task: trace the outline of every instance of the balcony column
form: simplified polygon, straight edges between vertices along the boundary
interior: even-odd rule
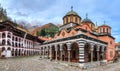
[[[100,59],[100,53],[99,55],[100,46],[98,44],[97,51],[97,61],[101,60]]]
[[[93,55],[94,45],[92,43],[91,48],[91,62],[93,62]]]
[[[43,47],[43,58],[45,58],[45,47]]]
[[[106,57],[106,53],[105,48],[107,47],[103,46],[102,49],[102,58],[104,61]]]
[[[63,44],[60,44],[60,60],[62,61],[63,50],[63,46],[62,48]]]
[[[47,54],[46,55],[48,59],[49,57],[49,47],[47,46],[46,50]]]
[[[52,45],[50,45],[49,48],[50,48],[50,52],[49,57],[51,61],[52,59]]]
[[[68,56],[68,62],[70,62],[70,57],[71,59],[70,55],[71,57],[70,53],[71,47],[71,43],[69,41],[67,44]]]
[[[55,48],[56,54],[56,62],[57,60],[57,53],[58,49],[57,44],[55,44]]]
[[[5,45],[8,45],[7,41],[8,39],[7,35],[8,37],[8,31],[6,31],[5,34],[6,34],[5,37],[6,37],[5,41]]]
[[[2,44],[2,33],[0,33],[0,44]]]

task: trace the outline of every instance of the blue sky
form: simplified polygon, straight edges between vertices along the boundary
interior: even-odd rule
[[[89,18],[95,23],[97,22],[98,25],[102,25],[104,20],[105,22],[106,20],[106,24],[111,26],[112,30],[112,35],[117,39],[114,41],[119,42],[120,40],[120,8],[120,0],[0,0],[1,5],[7,10],[7,13],[9,17],[10,17],[14,20],[21,21],[21,20],[26,21],[30,23],[32,24],[30,25],[42,25],[51,22],[55,24],[62,24],[62,18],[69,10],[70,12],[70,7],[73,6],[73,10],[77,12],[82,18],[83,19],[85,18],[85,14],[88,13],[88,18]]]

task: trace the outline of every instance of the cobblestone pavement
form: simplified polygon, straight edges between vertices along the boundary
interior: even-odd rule
[[[69,66],[64,64],[58,63],[54,61],[51,62],[51,61],[44,59],[39,59],[39,56],[33,56],[31,57],[22,57],[7,59],[0,59],[0,71],[120,71],[120,63],[116,63],[105,65],[107,66],[102,66],[95,68],[88,69],[84,70],[82,70],[78,67]]]

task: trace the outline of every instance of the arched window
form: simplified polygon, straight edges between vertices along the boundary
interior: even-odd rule
[[[2,33],[2,38],[5,38],[5,33]]]
[[[7,36],[7,37],[11,38],[11,34],[9,32]]]
[[[86,29],[87,31],[87,26]]]
[[[16,40],[17,42],[17,38],[16,36]]]
[[[107,33],[109,33],[108,28],[107,29]]]
[[[101,28],[101,33],[103,33],[103,28]]]
[[[70,16],[70,22],[73,22],[73,18],[74,17]]]
[[[63,38],[65,36],[65,32],[63,32],[62,34]]]
[[[10,46],[9,48],[8,46],[7,50],[11,50]]]
[[[2,45],[5,45],[5,40],[2,40]]]
[[[100,29],[100,34],[101,32],[101,27]]]
[[[12,40],[14,40],[14,37],[12,37]]]
[[[5,47],[2,47],[2,53],[5,49]]]
[[[68,17],[66,17],[66,23],[68,23]]]
[[[103,34],[105,32],[105,28],[103,28]]]
[[[77,17],[75,17],[75,22],[77,22]]]
[[[12,46],[14,47],[14,42],[12,42]]]
[[[8,45],[11,45],[10,40],[7,40]]]

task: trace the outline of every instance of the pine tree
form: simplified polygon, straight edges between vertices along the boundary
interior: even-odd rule
[[[4,9],[1,5],[0,3],[0,21],[4,21],[8,20],[6,9]]]

